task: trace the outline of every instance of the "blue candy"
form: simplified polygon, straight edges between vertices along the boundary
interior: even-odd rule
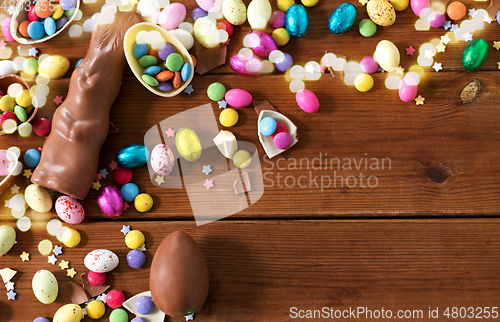
[[[356,7],[350,3],[343,3],[333,11],[329,18],[328,22],[328,26],[331,32],[335,34],[339,34],[344,33],[352,27],[356,19],[357,15]]]
[[[44,28],[41,22],[37,21],[32,21],[28,26],[27,31],[30,38],[37,40],[37,39],[41,39],[45,34]]]
[[[183,81],[187,81],[189,78],[191,74],[191,65],[189,63],[185,63],[182,68],[181,71],[181,77]]]
[[[148,44],[136,44],[133,49],[133,53],[134,57],[138,59],[146,55],[147,55],[149,49]]]
[[[54,19],[50,17],[47,17],[44,22],[44,29],[46,34],[50,36],[52,36],[56,31],[56,24]]]
[[[124,200],[128,201],[126,202],[130,202],[134,201],[134,200],[139,193],[139,189],[138,186],[133,183],[127,183],[121,187],[121,194]]]
[[[36,149],[31,149],[27,150],[24,156],[24,161],[27,167],[34,168],[38,165],[41,157],[41,152]]]
[[[84,59],[81,59],[77,61],[75,68],[76,68],[80,65],[83,60]]]
[[[309,19],[308,14],[306,10],[303,6],[298,4],[293,4],[295,5],[290,6],[286,13],[285,20],[285,26],[287,30],[291,37],[303,37],[307,31],[309,26]]]
[[[260,121],[259,128],[261,134],[265,136],[269,136],[273,134],[276,130],[277,126],[277,123],[275,119],[271,117],[265,117]]]
[[[144,74],[154,77],[161,71],[161,67],[157,66],[150,66],[145,69],[143,73]]]

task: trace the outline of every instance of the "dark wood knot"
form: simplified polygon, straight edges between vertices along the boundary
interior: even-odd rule
[[[446,181],[449,177],[449,171],[446,169],[440,166],[435,165],[427,168],[426,173],[429,178],[433,181],[437,183],[442,183]]]

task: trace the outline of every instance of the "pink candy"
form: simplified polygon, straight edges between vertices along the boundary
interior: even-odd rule
[[[10,31],[11,17],[7,17],[3,20],[2,25],[2,32],[5,37],[8,41],[14,42],[15,41],[12,36]]]
[[[291,135],[286,132],[283,132],[279,133],[274,137],[273,142],[278,149],[282,149],[283,150],[287,149],[292,145],[293,141]]]
[[[234,107],[245,107],[249,106],[252,102],[252,98],[251,94],[244,90],[240,89],[232,89],[228,91],[227,91],[225,95],[225,99],[228,104]]]
[[[308,113],[314,113],[318,111],[319,107],[319,102],[315,94],[312,92],[306,89],[301,89],[303,90],[299,90],[296,94],[296,101],[299,107],[304,111]]]
[[[418,83],[417,81],[414,77],[407,75],[400,82],[398,91],[400,99],[405,102],[409,102],[413,100],[416,96],[418,89]]]

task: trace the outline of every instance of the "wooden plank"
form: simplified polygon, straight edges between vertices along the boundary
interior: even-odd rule
[[[80,273],[86,271],[82,261],[86,253],[96,248],[106,248],[115,252],[121,261],[117,269],[108,274],[108,281],[112,288],[122,290],[127,297],[149,289],[148,284],[149,268],[154,253],[162,239],[172,231],[181,229],[192,235],[199,243],[207,260],[211,279],[209,297],[202,314],[196,314],[196,321],[290,321],[291,306],[303,310],[330,307],[336,310],[363,307],[373,310],[392,310],[394,315],[399,310],[424,310],[426,321],[429,308],[439,307],[439,321],[447,320],[442,314],[446,307],[473,307],[498,306],[500,281],[498,274],[500,238],[500,219],[482,219],[478,220],[441,220],[273,221],[218,222],[198,227],[189,222],[124,222],[146,234],[147,260],[144,268],[133,270],[124,262],[127,252],[120,223],[85,223],[76,227],[82,232],[82,242],[76,249],[65,248],[58,261],[65,259]],[[70,279],[59,267],[47,263],[47,258],[36,251],[37,242],[46,238],[57,244],[56,239],[45,232],[44,222],[32,217],[36,222],[28,233],[18,233],[18,244],[4,257],[0,259],[1,267],[9,267],[19,271],[14,278],[18,301],[8,301],[3,293],[0,297],[3,321],[30,321],[38,315],[52,316],[58,307],[69,302],[64,288]],[[36,300],[30,288],[32,276],[39,268],[53,271],[59,282],[60,292],[55,304],[43,305]],[[21,262],[19,255],[24,250],[31,254],[29,262]],[[109,307],[103,322],[110,312]]]

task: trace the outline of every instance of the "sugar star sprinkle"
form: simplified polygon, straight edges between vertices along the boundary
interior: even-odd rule
[[[77,273],[74,268],[70,268],[72,269],[68,269],[67,272],[67,276],[72,277],[70,278],[74,278],[74,277]]]
[[[20,256],[20,257],[24,263],[24,261],[29,261],[29,256],[30,254],[24,251],[23,251],[21,255]]]
[[[432,59],[432,58],[434,55],[432,51],[430,50],[425,50],[424,55],[424,57],[428,59]]]
[[[425,98],[423,98],[420,94],[416,99],[415,97],[416,105],[423,105],[425,100]]]
[[[157,175],[156,180],[155,178],[155,182],[159,185],[162,185],[160,184],[165,183],[164,177],[162,176]]]
[[[486,14],[483,20],[485,22],[489,24],[491,24],[491,22],[495,20],[496,19],[493,19],[491,18],[487,15]]]
[[[124,211],[129,208],[128,202],[125,201],[123,205],[124,209]]]
[[[204,164],[202,172],[206,174],[207,175],[209,175],[210,172],[212,172],[211,166],[209,165],[205,166]]]
[[[31,169],[28,169],[24,170],[24,172],[23,176],[24,176],[29,179],[30,178],[32,174],[32,170]]]
[[[459,31],[459,26],[456,24],[454,24],[452,25],[450,30],[455,33]]]
[[[59,265],[62,270],[70,268],[69,267],[69,261],[63,260],[62,260],[60,264],[59,262]]]
[[[34,57],[36,57],[38,53],[38,50],[34,47],[33,47],[28,50],[29,52],[29,56]]]
[[[468,15],[473,18],[474,18],[474,17],[476,13],[476,11],[473,7],[472,9],[468,9]]]
[[[51,265],[55,265],[55,264],[57,261],[57,257],[53,254],[49,256],[48,257],[48,263],[53,264]]]
[[[219,108],[225,109],[227,107],[227,103],[224,99],[220,101],[218,101]]]
[[[103,178],[102,177],[100,173],[97,173],[94,179],[94,181],[98,182],[99,181]]]
[[[16,300],[16,298],[15,298],[17,294],[17,293],[12,290],[11,290],[7,293],[8,299],[9,300]]]
[[[14,289],[14,282],[10,281],[6,283],[5,286],[7,291],[15,290]]]
[[[60,256],[63,252],[62,251],[62,247],[57,245],[56,244],[53,250],[53,253],[58,256],[59,254]]]
[[[448,35],[444,35],[446,36],[441,36],[441,42],[446,45],[451,41],[451,40]]]
[[[82,313],[82,318],[83,320],[84,316],[88,314],[87,311],[87,307],[84,307],[82,310],[83,315]]]
[[[437,46],[436,47],[438,53],[443,52],[445,52],[446,48],[446,46],[442,43],[441,43]]]
[[[57,105],[55,106],[60,106],[58,105],[62,104],[63,100],[63,97],[61,96],[56,95],[55,99],[52,101]]]
[[[405,48],[406,52],[406,56],[407,55],[413,56],[413,55],[415,51],[415,49],[411,46],[407,48]]]
[[[185,88],[184,92],[188,94],[189,95],[191,95],[194,90],[192,86],[193,85],[189,85]]]
[[[205,183],[202,185],[205,186],[207,190],[213,187],[214,186],[213,184],[213,180],[210,180],[206,179]]]
[[[167,137],[174,137],[175,130],[174,130],[170,128],[166,131],[165,132],[167,135]]]
[[[99,182],[93,182],[92,187],[93,189],[98,190],[100,189],[101,185]]]
[[[438,63],[436,61],[432,67],[433,68],[434,68],[436,72],[437,72],[443,69],[442,67],[442,63]]]
[[[20,187],[18,186],[16,185],[18,184],[13,184],[15,185],[11,187],[11,190],[12,194],[16,194],[20,192],[19,191]]]
[[[493,49],[494,47],[497,51],[498,50],[500,49],[500,41],[494,41]]]
[[[144,243],[140,248],[138,248],[139,251],[144,252],[146,251],[146,248]]]
[[[131,230],[129,225],[123,225],[122,229],[120,231],[125,235],[127,235]]]
[[[6,42],[2,40],[1,42],[0,40],[0,49],[4,49],[6,47],[7,43]]]
[[[99,300],[106,304],[107,294],[105,293],[103,293],[99,295],[96,298],[96,300]]]
[[[305,68],[306,72],[306,73],[313,74],[315,73],[315,67],[311,64],[308,65],[307,64]]]
[[[472,33],[466,32],[463,37],[466,42],[468,42],[472,41],[472,36],[474,35],[470,34]]]
[[[99,172],[102,178],[106,178],[108,174],[107,170],[105,169],[101,169],[103,170],[99,170],[101,171]]]
[[[497,62],[498,68],[499,70],[500,68],[500,62]]]
[[[444,29],[447,30],[451,28],[451,22],[449,21],[445,21],[445,23],[443,25]]]
[[[403,69],[400,65],[398,68],[397,66],[394,70],[396,74],[401,74],[401,76],[404,72],[404,67]]]
[[[187,315],[185,316],[186,322],[189,321],[193,321],[194,319],[194,312],[193,314]],[[362,0],[360,0],[361,3]],[[363,0],[365,1],[367,0]]]
[[[110,169],[114,171],[115,170],[118,168],[118,163],[114,161],[112,161],[109,165],[110,168],[112,168]]]
[[[3,207],[10,208],[10,200],[5,200],[5,206]]]

